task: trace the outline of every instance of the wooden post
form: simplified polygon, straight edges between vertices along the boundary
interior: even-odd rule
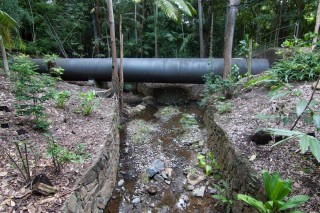
[[[5,49],[3,42],[2,36],[0,34],[0,48],[2,56],[2,61],[4,69],[5,75],[7,77],[11,76],[10,75],[8,63]]]
[[[252,57],[253,41],[251,37],[249,40],[248,58],[248,74],[251,75],[252,65]]]

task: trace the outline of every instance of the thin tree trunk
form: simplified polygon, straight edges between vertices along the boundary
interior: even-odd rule
[[[212,12],[211,24],[210,31],[210,38],[209,53],[209,58],[213,58],[213,26],[214,28],[213,21],[214,21],[213,10]]]
[[[94,42],[94,48],[92,53],[92,57],[97,56],[98,49],[97,51],[98,38],[97,27],[97,26],[95,14],[97,12],[92,12],[92,22],[93,26]],[[95,3],[94,4],[94,8],[95,8],[96,8]],[[93,9],[95,10],[96,10],[96,9]]]
[[[123,108],[123,88],[124,84],[123,71],[123,42],[122,25],[122,17],[120,14],[120,25],[119,29],[120,41],[120,97],[119,95],[120,103],[120,112],[122,112]]]
[[[112,84],[113,88],[112,88],[117,97],[119,97],[119,85],[118,68],[117,61],[116,44],[115,29],[114,22],[113,7],[112,0],[107,0],[108,12],[109,16],[109,20],[110,34],[111,40],[112,58]]]
[[[273,46],[278,47],[279,45],[279,41],[280,33],[282,25],[282,17],[284,12],[285,14],[286,0],[282,0],[280,4],[281,4],[280,7],[281,5],[280,9],[280,13],[277,27],[275,34],[275,45]]]
[[[6,77],[9,77],[10,75],[8,63],[5,49],[3,42],[2,36],[0,34],[0,46],[2,57],[2,61],[4,69],[4,70]]]
[[[312,45],[312,51],[315,50],[317,42],[318,37],[317,34],[319,33],[320,21],[320,0],[318,4],[317,15],[316,22],[314,32],[316,35],[313,40]]]
[[[112,57],[111,56],[110,44],[109,40],[109,36],[108,29],[106,29],[105,33],[106,31],[106,40],[107,44],[108,58]],[[105,20],[108,20],[108,16],[106,11],[104,14],[105,16]],[[104,1],[103,3],[103,7],[106,8]]]
[[[141,21],[142,27],[140,38],[141,38],[141,58],[143,58],[144,54],[144,38],[145,22],[146,18],[147,20],[146,15],[146,0],[143,0],[142,13],[142,17],[143,17]]]
[[[29,4],[30,11],[32,18],[32,37],[34,43],[36,40],[35,25],[34,21],[34,17],[32,8],[30,0],[28,0],[28,4]]]
[[[96,7],[95,11],[96,17],[96,22],[97,34],[98,40],[96,50],[96,55],[98,55],[99,57],[100,51],[100,47],[101,33],[100,18],[100,13],[99,15],[100,9],[100,5],[99,0],[97,0],[96,3]]]
[[[238,7],[240,3],[240,0],[229,0],[227,14],[226,27],[224,41],[224,66],[223,77],[225,80],[228,76],[231,69],[232,55],[232,50],[234,34],[235,24]]]
[[[204,46],[203,29],[203,25],[202,12],[202,5],[201,0],[198,0],[198,4],[199,20],[199,28],[200,44],[200,58],[204,58],[205,55]]]
[[[137,4],[138,3],[134,2],[135,6],[134,10],[135,10],[134,14],[135,12],[135,18],[134,16],[135,20],[135,39],[136,45],[138,43],[138,39],[137,24]]]
[[[155,28],[155,58],[158,58],[158,37],[157,33],[158,23],[158,6],[159,0],[157,0],[156,3],[156,13]]]

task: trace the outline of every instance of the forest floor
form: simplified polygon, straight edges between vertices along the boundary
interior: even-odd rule
[[[0,158],[0,212],[57,212],[72,190],[73,185],[81,176],[91,164],[101,150],[111,125],[113,110],[107,110],[111,109],[114,103],[114,99],[108,98],[96,97],[97,106],[89,116],[85,116],[81,113],[75,113],[81,102],[79,99],[79,94],[93,90],[93,86],[71,84],[66,82],[61,81],[57,83],[57,91],[70,91],[71,97],[64,109],[58,109],[53,101],[47,101],[45,104],[45,113],[49,115],[50,121],[50,125],[48,131],[53,137],[44,136],[43,132],[35,131],[32,127],[30,117],[22,116],[17,116],[14,106],[15,99],[12,93],[12,86],[9,80],[0,75],[0,103],[1,107],[0,116],[0,143],[1,147]],[[7,156],[8,153],[21,166],[21,160],[18,156],[17,150],[14,145],[16,141],[27,143],[31,177],[41,174],[45,174],[58,191],[53,195],[47,196],[31,193],[30,186],[27,185],[21,174]],[[51,158],[48,153],[48,143],[54,139],[61,146],[75,154],[82,159],[77,162],[65,164],[60,172],[57,172]]]
[[[239,153],[250,162],[251,166],[259,172],[266,170],[270,172],[278,171],[283,179],[292,179],[293,183],[293,191],[289,196],[301,194],[305,194],[310,196],[310,200],[301,206],[301,210],[308,212],[320,212],[320,165],[310,151],[305,154],[301,154],[299,144],[297,140],[293,139],[278,146],[272,147],[274,140],[264,145],[259,145],[252,141],[251,135],[253,135],[258,128],[281,128],[289,130],[292,126],[297,117],[296,112],[296,104],[299,100],[298,96],[291,95],[287,95],[275,101],[270,101],[268,94],[271,91],[263,87],[255,87],[250,91],[241,91],[238,96],[230,101],[233,107],[232,112],[216,116],[216,121],[226,132],[233,143],[237,153]],[[309,114],[303,114],[302,118],[298,123],[294,130],[306,133],[315,133],[315,137],[319,138],[319,134],[312,125],[307,124],[303,121],[308,118]],[[312,93],[312,83],[296,83],[292,85],[294,91],[301,91],[301,97],[308,101]],[[320,101],[320,90],[316,90],[314,99],[318,104]],[[281,120],[280,115],[288,117],[288,121],[285,126]],[[319,104],[314,108],[319,108]],[[259,116],[264,119],[258,119]]]
[[[0,143],[5,149],[0,151],[0,212],[18,212],[22,211],[35,212],[55,212],[63,203],[70,193],[75,182],[94,160],[103,144],[112,119],[111,111],[105,110],[114,105],[113,99],[103,98],[97,98],[99,105],[89,117],[75,112],[80,103],[78,97],[80,92],[85,92],[95,89],[91,86],[70,84],[66,82],[59,82],[57,86],[58,90],[62,91],[66,90],[71,92],[72,96],[65,109],[57,109],[53,101],[46,102],[46,112],[50,117],[51,123],[49,130],[60,145],[82,156],[84,160],[82,163],[72,163],[66,164],[60,173],[56,173],[51,159],[47,153],[48,139],[40,132],[33,130],[29,117],[17,116],[14,107],[14,96],[11,92],[11,84],[7,79],[0,75],[0,106],[6,106],[8,110],[1,107],[0,114]],[[298,142],[294,140],[272,148],[273,142],[265,145],[257,145],[248,138],[258,128],[268,127],[289,129],[295,119],[294,115],[297,98],[289,95],[276,102],[271,102],[267,95],[268,89],[258,87],[248,91],[244,91],[236,98],[231,100],[233,107],[233,112],[216,116],[217,123],[222,126],[234,143],[237,151],[247,158],[253,167],[259,171],[266,170],[271,172],[278,171],[283,179],[289,178],[293,180],[293,191],[290,195],[305,194],[310,195],[310,200],[300,209],[309,212],[320,212],[320,166],[311,153],[301,154]],[[25,186],[25,182],[5,153],[10,153],[16,160],[18,155],[13,145],[13,141],[28,141],[28,145],[33,148],[29,154],[31,175],[46,174],[58,191],[54,196],[37,195],[30,193],[30,186]],[[308,99],[312,92],[311,83],[294,84],[294,88],[302,91],[302,97]],[[313,131],[318,139],[319,134],[309,126],[300,121],[295,129],[308,133]],[[288,123],[285,127],[276,117],[280,112],[290,114]],[[260,120],[255,116],[262,112],[276,118],[272,120]],[[320,92],[316,91],[314,99],[320,102]]]

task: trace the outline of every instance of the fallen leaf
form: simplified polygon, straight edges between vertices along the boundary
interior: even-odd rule
[[[250,161],[251,161],[255,160],[257,156],[255,154],[251,156],[249,160]]]
[[[37,203],[41,205],[43,204],[54,201],[55,200],[57,199],[54,197],[49,197],[51,198],[47,198],[42,200]]]
[[[8,172],[0,172],[0,177],[4,177],[7,176]]]

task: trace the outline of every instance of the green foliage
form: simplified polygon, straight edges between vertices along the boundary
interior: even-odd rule
[[[162,9],[167,16],[177,22],[180,22],[181,20],[182,14],[185,14],[189,16],[196,14],[196,10],[194,9],[190,3],[184,0],[159,0],[155,1],[156,5],[158,3],[160,8]]]
[[[78,152],[79,153],[73,152],[59,145],[55,139],[50,135],[46,135],[48,147],[47,145],[47,151],[48,155],[52,158],[52,162],[54,166],[57,173],[61,172],[61,171],[66,164],[71,163],[82,163],[83,159],[81,155],[85,151],[78,148]],[[81,152],[79,152],[80,149]]]
[[[213,198],[219,201],[214,205],[216,206],[220,204],[226,207],[226,213],[230,213],[231,211],[231,206],[233,202],[232,199],[230,199],[228,195],[228,191],[230,191],[230,185],[225,181],[220,179],[219,184],[213,184],[214,188],[217,190],[217,194],[212,196],[214,197]]]
[[[320,161],[320,141],[316,138],[314,137],[298,131],[294,131],[282,129],[270,128],[263,129],[272,134],[281,136],[285,136],[286,138],[280,141],[272,146],[276,146],[289,141],[289,140],[294,138],[298,139],[302,155],[303,154],[304,154],[310,149],[311,152],[317,160],[319,163]]]
[[[281,82],[304,81],[311,81],[317,79],[320,73],[320,66],[318,62],[320,59],[320,52],[310,53],[298,52],[293,56],[287,59],[283,59],[273,65],[269,72],[272,73],[272,77]]]
[[[219,114],[223,114],[228,113],[232,111],[232,103],[230,102],[223,102],[217,101],[215,106],[217,109]]]
[[[79,97],[81,102],[79,108],[83,115],[87,116],[91,114],[92,114],[93,111],[95,107],[97,107],[98,102],[97,101],[95,98],[95,90],[94,92],[93,90],[86,93],[80,93]]]
[[[133,85],[130,83],[125,82],[123,87],[124,91],[129,92],[131,92],[133,89]]]
[[[64,91],[57,93],[55,96],[55,102],[57,107],[61,109],[64,109],[67,103],[70,98],[70,92],[66,91]]]
[[[194,114],[188,114],[184,113],[183,115],[182,113],[182,116],[180,120],[180,122],[183,127],[183,129],[188,129],[192,127],[193,126],[194,126],[198,125],[198,121],[196,119]]]
[[[279,173],[275,172],[270,176],[269,172],[265,171],[263,174],[264,180],[264,184],[267,195],[269,199],[268,201],[264,203],[258,200],[257,200],[250,196],[242,194],[238,194],[237,197],[238,199],[243,201],[252,206],[260,212],[263,213],[268,213],[285,212],[290,209],[295,208],[300,205],[306,202],[310,198],[305,195],[300,195],[294,196],[286,200],[287,197],[292,190],[292,180],[281,180]]]
[[[12,67],[15,72],[12,76],[12,82],[14,82],[14,88],[13,90],[18,101],[15,105],[18,115],[31,116],[35,125],[34,128],[42,130],[47,130],[49,123],[47,120],[47,116],[44,112],[45,109],[44,102],[54,97],[55,89],[54,90],[55,83],[55,79],[47,75],[43,74],[39,74],[34,71],[36,67],[26,55],[22,55],[15,58],[15,61]]]
[[[211,73],[204,76],[205,83],[201,101],[200,106],[204,106],[208,105],[211,101],[215,104],[218,101],[223,101],[235,97],[240,87],[238,86],[240,86],[238,82],[241,78],[241,76],[239,73],[239,68],[235,65],[233,65],[232,68],[231,72],[227,79],[223,79],[221,76],[215,75]],[[211,99],[213,98],[213,102]]]
[[[197,156],[198,162],[198,166],[202,168],[204,168],[205,173],[207,176],[211,175],[214,171],[213,172],[213,168],[217,170],[221,169],[220,168],[219,164],[217,162],[214,157],[213,153],[212,152],[208,152],[206,155],[198,154]]]
[[[244,38],[244,40],[240,40],[237,52],[237,55],[243,57],[248,58],[249,46],[250,37],[249,34],[246,34]],[[253,42],[252,46],[253,50],[255,48],[257,48],[258,44],[255,42]]]

